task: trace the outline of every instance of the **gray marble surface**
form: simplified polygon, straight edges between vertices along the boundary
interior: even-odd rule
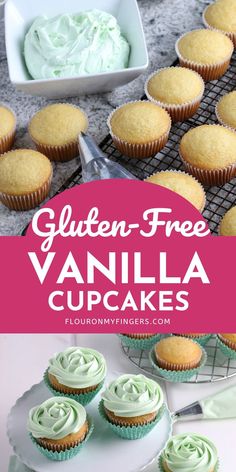
[[[68,99],[68,102],[81,106],[87,112],[90,124],[89,130],[99,143],[104,138],[108,131],[106,124],[107,117],[112,109],[128,100],[139,99],[143,93],[143,85],[148,74],[157,68],[170,65],[176,57],[174,48],[175,42],[179,35],[186,31],[193,29],[202,25],[201,14],[208,0],[138,0],[145,32],[150,62],[149,68],[146,74],[141,76],[130,84],[115,90],[111,93]],[[15,147],[31,147],[32,143],[27,132],[27,124],[32,115],[50,101],[43,98],[28,96],[14,89],[9,80],[4,41],[4,23],[0,20],[0,101],[7,103],[15,110],[18,120],[17,136]],[[34,211],[26,212],[18,212],[10,211],[0,203],[0,235],[16,235],[32,217]],[[51,194],[53,194],[72,173],[76,168],[76,159],[68,163],[60,164],[54,164],[54,176]]]

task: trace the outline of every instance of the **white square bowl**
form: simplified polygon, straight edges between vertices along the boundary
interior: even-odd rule
[[[9,73],[10,79],[17,89],[21,90],[28,94],[41,96],[45,96],[49,98],[59,98],[111,91],[115,88],[123,85],[133,80],[148,68],[148,56],[144,34],[138,6],[136,0],[67,0],[42,0],[38,1],[18,0],[7,0],[5,7],[5,27],[6,45]],[[50,17],[65,13],[75,13],[86,10],[94,9],[94,8],[108,12],[116,17],[123,33],[131,45],[131,52],[129,66],[128,68],[107,73],[101,73],[94,75],[83,75],[70,78],[62,78],[35,80],[31,79],[27,71],[23,54],[23,46],[25,34],[33,21],[37,16],[45,14]]]

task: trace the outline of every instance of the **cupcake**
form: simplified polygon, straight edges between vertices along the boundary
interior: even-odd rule
[[[83,443],[91,433],[92,425],[90,424],[83,406],[74,400],[63,397],[52,397],[41,404],[31,409],[29,413],[27,428],[33,442],[44,455],[53,460],[64,460],[69,459],[78,453]]]
[[[236,134],[235,132],[220,125],[202,125],[188,131],[182,138],[180,144],[180,155],[187,171],[197,178],[201,183],[208,185],[222,185],[231,180],[236,174]]]
[[[169,67],[153,73],[148,79],[145,85],[145,92],[149,100],[164,108],[170,115],[173,122],[184,121],[190,118],[197,110],[200,104],[204,91],[204,83],[200,75],[193,71],[183,67]]]
[[[227,35],[233,42],[236,47],[236,4],[235,0],[217,0],[217,1],[208,6],[204,11],[203,16],[203,21],[206,27],[218,30]]]
[[[10,151],[4,154],[0,158],[0,201],[10,209],[15,210],[29,210],[38,206],[48,195],[50,188],[52,176],[52,165],[46,156],[36,151],[28,149],[17,149],[19,150]]]
[[[193,369],[199,366],[201,362],[202,356],[202,352],[201,348],[197,343],[190,339],[179,336],[172,336],[163,339],[158,342],[155,347],[155,353],[157,365],[163,369],[170,370],[188,370]]]
[[[205,346],[206,343],[211,339],[212,335],[213,334],[201,333],[176,333],[173,335],[177,336],[181,336],[187,338],[193,339],[193,340],[198,342],[200,345]]]
[[[145,181],[151,183],[159,185],[164,187],[178,194],[184,198],[192,204],[198,211],[202,212],[205,206],[206,198],[204,190],[201,184],[193,177],[183,172],[171,171],[161,171],[145,179]]]
[[[233,129],[234,130],[236,130],[236,91],[233,91],[228,94],[224,95],[219,101],[216,106],[216,113],[218,121],[223,125],[224,125]]]
[[[169,133],[171,126],[171,120],[169,115],[164,109],[153,103],[146,101],[136,101],[127,103],[116,109],[108,118],[108,126],[115,146],[122,154],[139,159],[142,158],[146,158],[157,154],[165,145],[168,139]]]
[[[194,70],[202,76],[204,80],[215,80],[222,76],[228,68],[234,48],[232,41],[222,33],[214,30],[204,29],[199,29],[187,33],[180,37],[176,43],[176,52],[179,58],[180,65]]]
[[[49,105],[39,111],[34,115],[29,124],[29,133],[38,150],[50,158],[49,159],[56,161],[68,161],[74,158],[78,155],[78,136],[81,131],[85,132],[88,127],[88,122],[87,117],[81,109],[72,105],[64,103],[55,104]]]
[[[16,129],[16,119],[15,115],[12,110],[11,110],[4,105],[0,105],[0,154],[4,153],[8,151],[12,148],[14,142]]]
[[[195,471],[198,472],[218,472],[218,454],[215,446],[207,437],[192,433],[177,434],[170,438],[160,456],[159,463],[161,472],[182,472],[180,471],[191,472]]]
[[[231,359],[236,359],[236,334],[230,333],[224,333],[222,334],[218,334],[218,343],[221,350],[225,356]]]
[[[236,205],[226,212],[220,223],[219,228],[219,234],[222,236],[236,236]]]
[[[163,412],[163,393],[161,388],[157,382],[140,374],[137,375],[125,374],[119,377],[115,380],[111,382],[102,395],[102,400],[100,404],[100,413],[116,433],[125,438],[130,439],[137,439],[142,437],[150,431],[160,419]]]
[[[121,340],[122,344],[127,347],[135,349],[141,349],[146,350],[144,349],[149,349],[161,338],[161,334],[148,334],[144,333],[146,334],[120,334],[118,335]]]
[[[82,347],[69,347],[64,351],[54,355],[49,361],[49,367],[45,374],[45,380],[47,385],[55,395],[62,395],[71,397],[83,404],[89,403],[95,396],[102,387],[107,371],[106,362],[104,356],[96,350]]]

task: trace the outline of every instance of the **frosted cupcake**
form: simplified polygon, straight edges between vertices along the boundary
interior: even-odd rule
[[[88,120],[86,114],[78,107],[65,103],[51,104],[43,108],[34,115],[29,124],[29,133],[36,146],[37,150],[48,156],[49,159],[57,161],[68,161],[78,156],[78,136],[81,131],[85,132],[88,127]]]
[[[222,33],[214,30],[204,29],[198,29],[187,33],[180,37],[176,44],[176,52],[179,58],[180,65],[196,71],[202,76],[204,80],[215,80],[221,77],[225,73],[228,68],[234,48],[232,41]]]
[[[165,145],[168,139],[169,133],[171,126],[171,120],[169,115],[164,109],[153,103],[146,101],[136,101],[127,103],[119,107],[109,116],[108,121],[109,130],[116,148],[124,155],[138,159],[150,157],[158,153]]]
[[[64,351],[54,355],[50,360],[48,369],[45,374],[45,382],[52,392],[56,395],[62,395],[71,397],[83,404],[87,404],[92,400],[102,387],[107,371],[106,362],[104,356],[96,350],[82,347],[70,347]]]
[[[28,419],[27,428],[34,443],[43,454],[50,459],[55,460],[64,460],[69,459],[78,453],[81,447],[92,431],[92,425],[87,417],[84,407],[74,400],[62,397],[53,397],[43,402],[41,405],[36,406],[30,410]]]
[[[222,236],[236,236],[236,205],[226,212],[220,223],[219,228],[219,234]]]
[[[168,442],[164,450],[161,454],[159,461],[161,472],[194,472],[192,471],[201,472],[218,472],[218,455],[217,450],[213,443],[206,437],[193,433],[186,433],[173,436]]]
[[[14,142],[16,129],[16,119],[15,115],[12,110],[5,106],[0,104],[0,154],[4,153],[8,151],[12,148]]]
[[[218,30],[227,35],[233,42],[236,47],[236,4],[235,0],[217,0],[217,1],[208,6],[205,10],[203,14],[203,21],[206,27]]]
[[[141,438],[153,428],[161,418],[163,411],[163,393],[161,387],[155,381],[140,374],[138,375],[125,374],[112,381],[102,395],[102,400],[100,404],[100,413],[112,428],[114,432],[127,439],[134,439]]]
[[[169,67],[153,73],[147,80],[145,87],[145,92],[149,100],[166,109],[174,122],[179,121],[184,121],[190,118],[197,110],[200,104],[204,91],[204,82],[200,75],[196,72],[183,67]]]
[[[222,97],[219,101],[216,106],[216,113],[218,121],[223,125],[231,128],[236,131],[236,91],[227,94]]]

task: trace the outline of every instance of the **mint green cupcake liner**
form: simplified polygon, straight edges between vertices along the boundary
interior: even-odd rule
[[[33,443],[42,454],[49,459],[55,461],[63,461],[68,460],[76,456],[80,451],[84,445],[88,440],[92,433],[94,428],[94,424],[92,419],[88,414],[87,417],[88,422],[89,426],[89,429],[87,434],[84,440],[76,446],[71,448],[64,451],[59,451],[61,452],[49,450],[43,447],[39,444],[37,442],[34,437],[30,433],[30,437]]]
[[[162,335],[160,334],[156,334],[150,337],[146,338],[132,338],[128,336],[122,334],[118,334],[119,338],[120,338],[123,345],[130,348],[137,349],[141,349],[145,350],[149,349],[156,343],[161,339]]]
[[[166,405],[163,404],[158,413],[155,419],[151,422],[144,425],[134,426],[122,426],[114,424],[109,420],[106,414],[104,407],[104,402],[105,401],[101,400],[98,407],[101,416],[107,423],[113,432],[119,436],[124,439],[133,440],[140,439],[147,435],[158,423],[161,419],[166,409]]]
[[[73,399],[78,402],[82,405],[84,406],[90,403],[95,397],[101,389],[103,386],[104,382],[102,382],[98,385],[96,389],[90,392],[78,394],[71,394],[60,392],[54,389],[50,383],[48,377],[48,371],[45,371],[44,376],[44,381],[49,390],[53,393],[54,396],[67,397]]]
[[[196,337],[193,337],[189,336],[187,334],[185,335],[177,335],[180,336],[187,338],[188,338],[198,343],[202,346],[204,347],[207,343],[212,337],[214,335],[210,334],[206,334],[205,336]]]
[[[159,472],[165,472],[163,465],[163,462],[162,455],[160,455],[158,461]],[[218,472],[220,468],[219,461],[219,459],[216,464],[213,472]]]
[[[227,358],[236,360],[236,351],[232,349],[228,346],[218,337],[217,338],[217,342],[219,347],[221,351]]]
[[[199,366],[196,368],[185,370],[179,370],[181,371],[174,370],[170,370],[164,369],[158,366],[156,362],[156,358],[154,349],[151,350],[149,354],[149,359],[151,363],[157,374],[161,376],[165,379],[172,382],[185,382],[192,378],[193,376],[198,374],[199,370],[205,365],[207,358],[207,354],[203,347],[201,345],[202,354],[202,358]]]

